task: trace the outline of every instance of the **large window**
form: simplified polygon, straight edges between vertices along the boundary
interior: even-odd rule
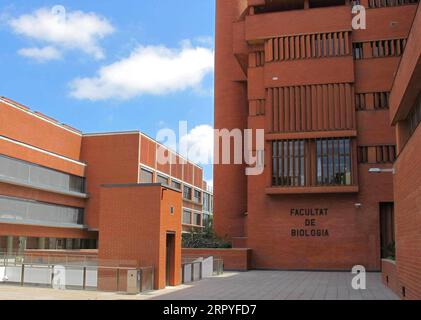
[[[82,225],[84,217],[84,210],[80,208],[69,207],[40,202],[8,197],[0,196],[0,221],[6,222],[28,224],[52,226],[61,226]]]
[[[195,189],[194,192],[194,202],[199,203],[201,203],[201,193],[202,195],[201,191]]]
[[[0,155],[0,178],[4,178],[36,187],[52,189],[59,191],[85,193],[85,178],[68,174],[27,162],[12,158]]]
[[[163,184],[161,185],[168,186],[169,184],[169,178],[162,175],[157,175],[157,182]]]
[[[203,211],[208,212],[210,212],[210,195],[208,193],[204,193],[203,196]]]
[[[69,250],[92,249],[97,249],[97,239],[84,239],[78,238],[74,239],[66,238],[59,238],[37,237],[13,236],[0,236],[0,254],[4,254],[8,252],[11,256],[22,251],[22,254],[25,249],[40,250],[49,250],[64,249]]]
[[[177,190],[181,190],[182,185],[181,184],[181,183],[175,180],[171,180],[171,187]]]
[[[183,191],[183,195],[184,199],[191,200],[192,198],[192,188],[188,186],[184,185]]]
[[[352,148],[350,139],[321,139],[316,141],[317,149],[317,185],[351,185],[351,150]]]
[[[197,226],[201,226],[202,225],[201,220],[201,214],[197,213],[194,213],[193,216],[193,224]]]
[[[153,183],[153,172],[150,171],[142,168],[140,170],[140,182],[143,183]]]
[[[187,210],[183,210],[183,224],[187,224],[190,225],[192,224],[191,219],[191,211]]]
[[[273,143],[273,185],[278,186],[305,186],[305,140],[289,140],[287,141],[277,141]]]
[[[352,185],[352,141],[348,138],[344,139],[324,139],[292,140],[274,141],[272,144],[272,185],[282,187],[324,186],[327,185]]]

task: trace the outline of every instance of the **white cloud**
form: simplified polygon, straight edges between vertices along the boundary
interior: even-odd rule
[[[19,50],[18,53],[20,55],[29,58],[31,58],[39,62],[45,62],[51,60],[58,60],[62,58],[61,52],[55,48],[50,46],[46,46],[48,47],[38,48],[24,48]]]
[[[46,44],[53,46],[58,50],[80,50],[92,56],[96,59],[100,59],[104,57],[103,51],[97,42],[115,30],[108,20],[93,13],[86,13],[79,11],[63,12],[65,11],[58,12],[48,8],[41,8],[30,14],[25,14],[10,20],[9,24],[15,33]]]
[[[213,128],[209,125],[200,125],[195,127],[188,133],[180,138],[180,142],[179,149],[181,154],[190,160],[196,163],[204,165],[213,164],[214,144],[214,132]]]
[[[95,77],[75,79],[71,84],[71,96],[79,99],[102,100],[113,98],[118,99],[128,99],[145,94],[160,95],[178,91],[182,91],[191,88],[198,89],[206,75],[214,70],[214,54],[212,49],[198,46],[194,47],[186,40],[180,49],[171,49],[164,46],[139,46],[126,58],[101,68]]]

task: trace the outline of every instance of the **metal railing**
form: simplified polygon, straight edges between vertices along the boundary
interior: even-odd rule
[[[206,277],[213,276],[217,276],[223,274],[223,270],[224,266],[223,259],[219,258],[215,258],[212,256],[205,257],[195,256],[183,256],[182,269],[182,283],[188,283],[201,280]],[[207,262],[206,260],[211,258],[211,260]],[[211,262],[211,265],[207,264]]]
[[[182,283],[188,283],[198,281],[202,279],[202,262],[188,262],[182,264]]]
[[[70,254],[68,255],[59,253],[55,254],[53,253],[45,254],[33,253],[26,251],[22,252],[24,253],[16,252],[8,253],[4,252],[0,252],[0,265],[6,266],[7,265],[21,265],[22,263],[29,264],[56,265],[60,264],[65,265],[92,266],[95,266],[99,264],[97,255],[81,254],[80,255]]]
[[[92,290],[118,292],[128,292],[129,287],[137,287],[136,293],[153,290],[154,286],[154,267],[138,267],[120,266],[115,262],[116,266],[111,266],[105,260],[104,265],[96,259],[92,260],[88,260],[95,257],[81,256],[74,260],[75,256],[69,256],[65,257],[61,256],[56,257],[46,256],[9,255],[0,256],[0,284],[7,284],[25,286],[37,286],[64,289],[83,290]],[[137,274],[134,280],[128,277],[129,272]]]

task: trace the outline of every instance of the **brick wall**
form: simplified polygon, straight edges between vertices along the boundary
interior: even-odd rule
[[[181,193],[161,187],[158,183],[150,185],[104,186],[100,193],[100,201],[101,215],[100,224],[99,257],[100,261],[114,261],[122,267],[154,267],[155,289],[163,289],[166,285],[166,237],[169,232],[175,234],[175,246],[173,260],[170,273],[170,285],[180,285],[181,274]],[[109,275],[110,271],[104,270],[99,275],[99,286],[100,290],[114,289],[115,282]],[[171,215],[171,206],[174,210]]]
[[[399,284],[398,275],[397,273],[396,262],[391,260],[383,259],[382,262],[382,280],[383,284],[389,288],[396,294],[401,297],[402,297],[401,292],[401,287]]]
[[[419,159],[421,159],[421,129],[420,125],[416,131],[400,154],[395,166],[396,171],[395,178],[395,209],[397,269],[401,285],[406,288],[406,299],[421,299],[421,204],[421,171],[419,167]]]

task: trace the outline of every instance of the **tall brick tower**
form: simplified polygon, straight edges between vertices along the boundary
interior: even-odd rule
[[[408,34],[417,9],[417,0],[392,1],[380,0],[216,0],[216,46],[215,125],[217,129],[265,129],[265,165],[263,174],[256,176],[245,176],[245,165],[215,165],[215,224],[216,232],[233,240],[233,245],[252,248],[252,265],[257,268],[348,270],[358,263],[370,270],[380,270],[381,257],[388,255],[386,248],[393,242],[393,175],[368,173],[370,168],[391,168],[396,158],[396,138],[389,117],[389,95],[396,72],[406,45]],[[358,2],[366,8],[367,29],[352,29],[352,5]]]

